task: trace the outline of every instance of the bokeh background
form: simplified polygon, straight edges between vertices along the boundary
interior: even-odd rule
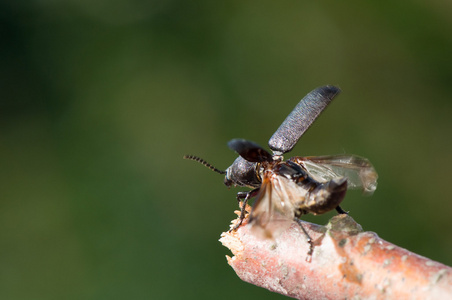
[[[351,191],[342,206],[367,230],[374,231],[387,240],[445,264],[452,265],[451,131],[452,127],[452,5],[450,1],[206,1],[60,0],[0,2],[0,299],[281,299],[285,298],[240,281],[228,265],[224,256],[231,253],[218,242],[221,232],[227,230],[236,208],[235,193],[241,189],[225,189],[222,177],[193,162],[182,160],[184,154],[196,154],[224,170],[237,156],[225,146],[231,138],[245,138],[264,144],[299,100],[313,88],[326,84],[340,85],[342,93],[301,139],[290,155],[314,155],[353,153],[370,158],[380,175],[379,186],[373,197],[363,198],[359,192]],[[324,225],[334,213],[305,219]]]

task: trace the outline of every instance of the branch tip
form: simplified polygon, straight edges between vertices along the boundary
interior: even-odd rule
[[[314,246],[311,262],[306,262],[309,244],[299,225],[294,221],[290,228],[274,239],[260,239],[251,233],[247,218],[237,230],[222,233],[220,242],[232,251],[233,257],[226,256],[228,263],[242,280],[278,293],[298,299],[368,298],[373,297],[389,299],[452,299],[452,268],[413,253],[379,238],[375,233],[363,231],[362,227],[345,213],[332,218],[326,227],[302,221],[302,225],[312,239]],[[236,220],[232,222],[231,229],[236,224]]]

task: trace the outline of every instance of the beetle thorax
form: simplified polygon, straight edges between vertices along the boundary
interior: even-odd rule
[[[230,167],[227,168],[226,173],[224,184],[228,186],[234,185],[235,186],[258,187],[260,186],[261,182],[259,174],[260,164],[258,163],[250,162],[239,156]]]

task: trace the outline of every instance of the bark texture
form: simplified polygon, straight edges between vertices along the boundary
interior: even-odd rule
[[[274,240],[261,240],[251,233],[246,221],[235,231],[223,233],[220,240],[224,246],[228,247],[235,256],[227,258],[228,263],[242,280],[278,293],[298,299],[452,299],[452,268],[416,254],[381,239],[374,232],[365,232],[349,215],[339,215],[332,218],[327,226],[303,222],[303,226],[314,241],[314,251],[310,261],[307,255],[309,248],[306,237],[296,222]]]

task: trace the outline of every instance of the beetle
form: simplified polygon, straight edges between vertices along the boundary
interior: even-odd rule
[[[313,242],[299,220],[302,215],[310,213],[316,215],[325,213],[335,209],[340,214],[346,213],[340,206],[348,188],[361,188],[365,194],[372,194],[376,189],[378,175],[369,160],[360,156],[343,154],[337,155],[300,157],[296,156],[284,161],[283,154],[292,150],[300,138],[322,112],[340,92],[339,88],[329,85],[314,89],[309,93],[298,103],[269,140],[268,146],[272,150],[272,154],[259,145],[251,141],[242,139],[234,139],[228,142],[228,147],[238,153],[239,157],[224,171],[218,169],[197,156],[187,155],[183,158],[194,160],[201,163],[216,172],[225,175],[224,184],[229,187],[233,186],[250,187],[250,191],[236,193],[239,206],[242,200],[240,220],[232,230],[236,230],[242,223],[245,217],[245,208],[249,199],[256,197],[249,219],[253,232],[264,237],[272,238],[288,227],[293,220],[297,221],[305,234],[310,245],[309,256],[313,253]]]

